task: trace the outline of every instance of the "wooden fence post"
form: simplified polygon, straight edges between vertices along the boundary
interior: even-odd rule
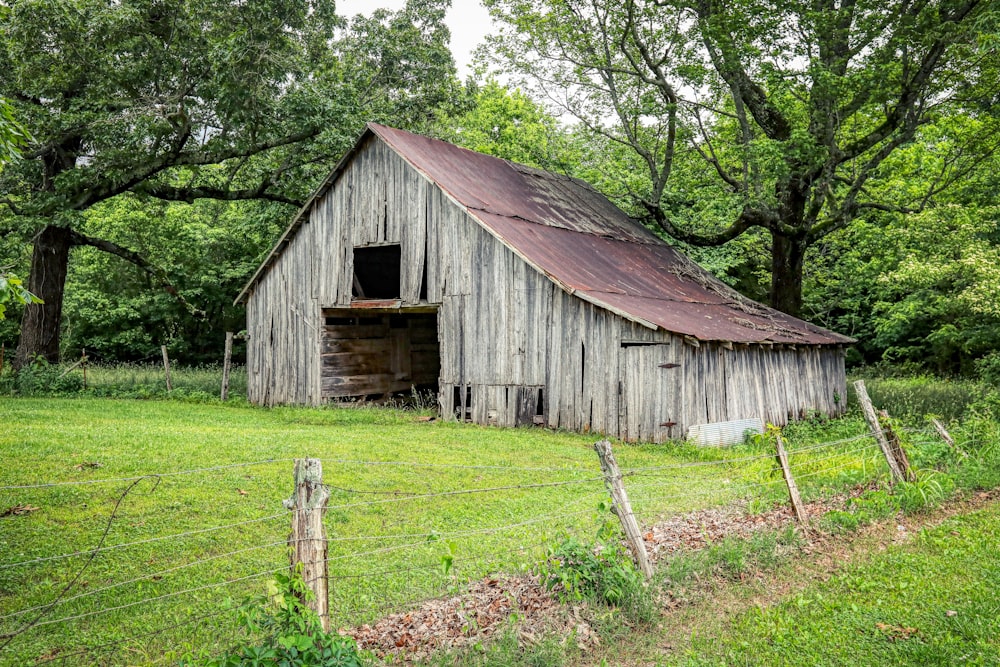
[[[648,580],[653,574],[647,555],[644,542],[622,481],[622,475],[612,452],[611,443],[605,439],[596,443],[594,447],[599,457],[600,463],[604,476],[606,486],[612,498],[612,509],[618,517],[623,527],[628,545],[638,568]]]
[[[322,521],[330,491],[322,482],[322,464],[320,459],[295,459],[294,466],[295,491],[291,499],[285,501],[285,507],[293,511],[289,543],[291,547],[290,563],[292,572],[300,565],[303,579],[314,594],[313,599],[304,602],[318,614],[324,632],[330,632],[328,588],[327,540]]]
[[[220,400],[226,401],[228,397],[232,350],[234,333],[228,331],[226,334],[222,380]]]
[[[966,452],[959,448],[942,423],[937,418],[932,418],[931,422],[939,435],[947,444],[963,458],[968,456]]]
[[[863,380],[858,380],[854,384],[858,399],[866,419],[886,459],[893,482],[900,481],[905,478],[897,462],[869,397]]]
[[[801,500],[797,486],[792,475],[786,451],[780,434],[776,434],[776,445],[778,457],[782,468],[782,473],[788,489],[791,503],[796,519],[800,523],[808,523],[808,518]]]
[[[916,480],[916,476],[909,464],[908,458],[903,448],[899,437],[892,427],[887,411],[879,410],[880,423],[890,445],[890,448],[897,463],[906,480],[912,482]]]
[[[171,381],[169,360],[166,346],[161,344],[161,349],[164,367],[165,371],[166,385],[168,392],[172,391],[172,386]]]

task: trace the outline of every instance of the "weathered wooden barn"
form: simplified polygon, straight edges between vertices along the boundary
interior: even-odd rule
[[[248,394],[256,404],[320,404],[329,400],[428,388],[436,391],[442,416],[507,426],[535,424],[602,433],[627,440],[660,441],[684,436],[693,425],[756,417],[777,425],[807,413],[839,414],[845,406],[844,346],[852,340],[742,298],[629,217],[584,182],[534,169],[372,123],[295,219],[236,300],[246,302],[248,325]]]

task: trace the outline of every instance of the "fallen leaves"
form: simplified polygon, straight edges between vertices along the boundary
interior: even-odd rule
[[[498,628],[506,627],[506,622],[515,612],[523,628],[539,626],[539,619],[550,614],[558,605],[552,595],[542,587],[536,576],[524,575],[516,577],[483,579],[473,583],[465,594],[425,602],[417,609],[388,616],[374,623],[340,631],[353,637],[361,648],[372,651],[380,658],[392,655],[409,660],[421,659],[438,650],[461,647],[492,636]],[[587,624],[578,618],[573,618],[572,625],[578,642],[593,636]]]
[[[891,640],[905,640],[909,639],[914,635],[918,634],[919,630],[915,628],[888,624],[879,622],[875,624],[875,627]]]
[[[28,504],[17,504],[0,513],[0,517],[25,515],[40,509],[39,507]]]

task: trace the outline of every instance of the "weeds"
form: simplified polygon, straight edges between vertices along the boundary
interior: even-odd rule
[[[302,579],[300,571],[292,575],[278,573],[268,584],[268,593],[242,606],[241,616],[246,639],[244,644],[221,656],[201,660],[188,656],[181,664],[190,667],[259,667],[280,665],[284,667],[361,667],[362,663],[354,639],[323,631],[318,617],[303,601],[312,597],[312,592]]]
[[[631,620],[638,622],[651,622],[656,613],[651,593],[641,573],[637,569],[621,543],[613,523],[608,521],[599,529],[596,544],[587,544],[574,537],[565,538],[558,546],[550,549],[545,560],[540,567],[541,580],[547,589],[556,591],[566,598],[579,601],[588,600],[620,609]],[[605,512],[609,509],[602,504],[600,509]]]

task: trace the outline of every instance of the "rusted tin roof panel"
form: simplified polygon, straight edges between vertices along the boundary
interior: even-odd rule
[[[642,245],[535,224],[495,215],[478,213],[477,217],[529,261],[571,291],[586,294],[589,300],[671,331],[705,340],[720,340],[745,343],[766,342],[796,344],[849,344],[850,339],[759,304],[742,296],[667,244]]]
[[[535,169],[458,147],[449,143],[370,123],[369,128],[439,186],[469,209],[595,235],[606,235],[638,243],[658,243],[657,237],[631,219],[605,197],[583,181]]]

